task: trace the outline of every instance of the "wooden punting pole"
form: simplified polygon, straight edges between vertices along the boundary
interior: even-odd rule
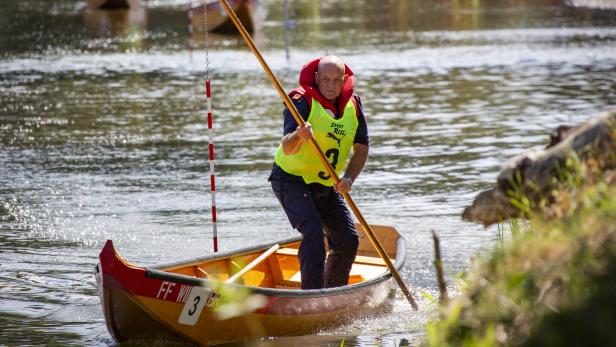
[[[288,95],[286,94],[279,81],[266,62],[250,36],[235,13],[226,0],[220,0],[230,18],[240,33],[244,40],[261,64],[285,104],[292,114],[299,126],[304,126],[305,123]],[[410,291],[371,228],[348,193],[344,193],[343,195],[347,203],[355,215],[366,234],[385,263],[414,310],[418,309],[417,305]],[[311,138],[309,142],[315,151],[323,165],[336,184],[340,181],[336,173],[327,160],[314,138]]]

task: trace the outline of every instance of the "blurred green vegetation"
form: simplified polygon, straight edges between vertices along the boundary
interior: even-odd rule
[[[555,189],[537,205],[530,204],[528,199],[515,194],[510,195],[523,209],[528,218],[523,221],[513,220],[498,227],[502,239],[489,254],[479,257],[462,277],[460,295],[441,308],[439,319],[427,324],[426,346],[616,346],[616,244],[616,152],[606,151],[594,154],[584,161],[572,157],[555,178]],[[611,138],[616,139],[616,129]]]

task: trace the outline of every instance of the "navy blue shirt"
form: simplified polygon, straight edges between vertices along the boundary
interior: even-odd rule
[[[363,112],[363,108],[359,97],[353,96],[356,100],[357,108],[358,127],[355,134],[354,143],[369,145],[369,139],[367,127]],[[285,108],[284,113],[284,136],[296,130],[298,124],[288,108]],[[306,99],[303,96],[297,99],[293,98],[292,100],[301,116],[306,121],[310,113],[310,108]]]

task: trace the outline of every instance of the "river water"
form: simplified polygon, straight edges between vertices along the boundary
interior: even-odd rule
[[[84,1],[3,1],[0,43],[0,345],[37,345],[41,344],[106,346],[115,344],[105,326],[92,273],[99,251],[106,239],[112,239],[123,256],[136,264],[149,265],[202,255],[212,251],[209,182],[208,142],[204,92],[206,54],[203,35],[196,35],[192,54],[187,48],[185,1],[146,1],[144,9],[127,12],[88,11]],[[548,132],[557,125],[578,123],[616,104],[616,12],[608,9],[592,9],[550,0],[481,1],[477,0],[289,1],[292,23],[285,48],[282,1],[263,1],[267,15],[255,37],[260,49],[288,92],[295,87],[300,65],[324,53],[338,53],[356,73],[358,95],[362,96],[371,138],[370,159],[351,193],[369,223],[393,225],[407,238],[408,258],[401,275],[414,291],[437,295],[430,230],[439,231],[450,290],[456,291],[455,277],[478,251],[488,249],[498,240],[497,227],[487,228],[460,220],[461,211],[478,192],[491,186],[502,162],[526,149],[546,144]],[[209,73],[212,80],[219,240],[223,251],[295,235],[266,182],[274,153],[282,132],[281,101],[257,62],[237,36],[209,35]],[[346,335],[344,346],[397,346],[403,338],[414,344],[423,336],[423,325],[433,315],[434,304],[419,294],[420,311],[414,312],[398,290],[392,313],[374,318],[359,317],[353,324],[307,337],[273,340],[264,345],[339,345]],[[610,1],[587,1],[609,8]]]

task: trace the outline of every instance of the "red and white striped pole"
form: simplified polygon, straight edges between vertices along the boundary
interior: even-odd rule
[[[212,213],[213,235],[213,242],[214,252],[218,252],[217,225],[216,213],[215,192],[215,158],[214,154],[213,133],[212,126],[213,122],[212,115],[211,90],[210,85],[210,81],[208,78],[206,81],[207,113],[208,113],[208,124],[209,146],[210,174],[211,199],[212,205]]]

